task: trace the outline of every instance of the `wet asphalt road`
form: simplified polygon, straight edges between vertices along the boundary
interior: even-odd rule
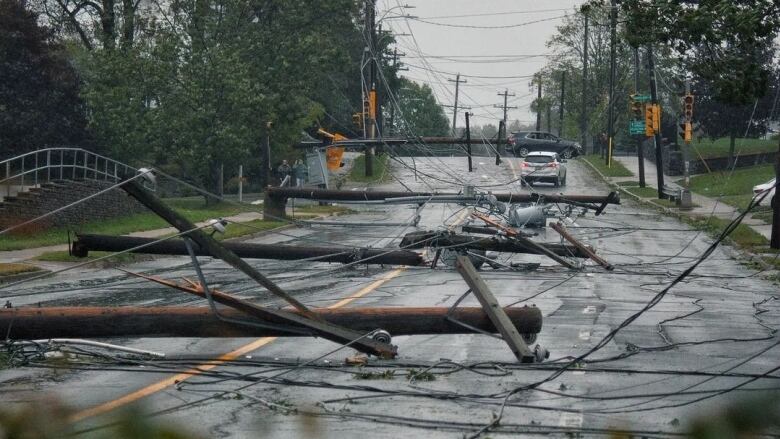
[[[620,331],[584,364],[568,370],[555,379],[505,398],[508,392],[550,377],[556,367],[520,367],[503,341],[483,335],[454,335],[394,337],[400,357],[365,371],[394,371],[390,379],[357,379],[354,368],[338,367],[354,352],[318,338],[266,339],[238,358],[244,363],[222,364],[209,371],[219,375],[192,377],[179,387],[159,385],[137,400],[149,414],[174,408],[159,417],[205,437],[460,437],[489,423],[504,406],[501,426],[487,433],[492,437],[511,432],[550,432],[561,436],[567,429],[594,434],[611,427],[643,431],[645,436],[663,436],[682,431],[694,416],[713,413],[733,398],[756,394],[755,389],[777,388],[780,374],[751,381],[746,376],[702,376],[702,372],[761,374],[777,366],[780,352],[774,332],[780,322],[777,287],[733,259],[729,249],[718,249],[657,305]],[[543,266],[532,272],[485,268],[481,274],[502,304],[535,305],[544,313],[544,326],[536,341],[551,352],[550,361],[575,357],[587,351],[666,286],[704,252],[712,240],[676,220],[624,201],[624,205],[608,207],[604,215],[575,217],[570,230],[618,268],[610,273],[588,261],[584,271],[572,272],[538,255],[500,255],[499,262],[540,262]],[[331,306],[357,293],[358,297],[340,306],[450,306],[468,289],[456,271],[447,269],[376,267],[337,270],[337,265],[306,262],[249,261],[308,306]],[[79,410],[93,409],[171,377],[174,372],[256,341],[252,339],[115,339],[114,343],[166,353],[170,360],[187,359],[160,372],[151,364],[123,365],[120,370],[54,370],[27,368],[0,371],[3,404],[24,403],[49,391]],[[29,284],[11,292],[13,305],[204,305],[203,301],[108,269],[88,269]],[[409,189],[458,191],[464,180],[500,192],[529,190],[514,182],[519,168],[514,159],[496,167],[490,158],[475,158],[476,172],[466,173],[466,158],[403,158],[404,165],[393,164],[394,173]],[[337,244],[393,248],[413,227],[381,226],[382,222],[402,222],[412,217],[414,210],[405,206],[369,206],[339,220],[372,222],[376,226],[347,228],[329,226],[289,229],[251,239],[254,243]],[[214,286],[262,304],[280,304],[224,264],[203,257],[204,274]],[[591,176],[582,163],[571,160],[565,189],[542,184],[531,188],[542,193],[605,194],[609,188]],[[166,257],[133,264],[128,269],[173,279],[194,274],[187,258]],[[425,207],[418,230],[440,230],[464,215],[463,206],[436,204]],[[435,381],[408,380],[409,369],[420,370],[446,359],[449,365],[480,365],[472,368],[434,369]],[[82,427],[103,425],[112,415],[98,412],[79,421]],[[556,232],[546,229],[536,239],[558,242]],[[717,391],[739,385],[741,390],[718,396]],[[250,384],[241,374],[268,379]],[[383,189],[403,189],[395,181],[382,185]],[[477,306],[471,296],[462,305]]]

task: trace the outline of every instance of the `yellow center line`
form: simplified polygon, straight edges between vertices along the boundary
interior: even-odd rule
[[[69,417],[69,422],[77,422],[85,419],[103,414],[158,392],[196,375],[200,374],[248,353],[256,350],[274,341],[279,337],[263,337],[220,356],[210,362],[201,364],[184,372],[177,374],[115,399],[78,412]],[[405,271],[405,266],[392,271],[350,296],[326,308],[333,309],[342,307],[368,294]]]

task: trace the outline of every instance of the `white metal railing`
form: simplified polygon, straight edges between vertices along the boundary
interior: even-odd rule
[[[80,148],[45,148],[20,155],[0,162],[0,170],[3,176],[0,180],[0,186],[5,186],[6,196],[10,196],[12,187],[18,187],[19,192],[23,191],[26,185],[36,187],[42,183],[58,180],[108,180],[116,182],[124,175],[130,175],[136,172],[136,168],[96,153]]]

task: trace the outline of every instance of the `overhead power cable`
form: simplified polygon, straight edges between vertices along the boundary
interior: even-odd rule
[[[494,30],[507,29],[516,28],[538,23],[546,22],[563,18],[564,18],[568,15],[563,15],[525,22],[507,25],[482,26],[478,25],[468,25],[445,23],[439,23],[432,21],[425,20],[420,18],[407,17],[407,19],[422,23],[439,26],[456,28],[460,28]]]

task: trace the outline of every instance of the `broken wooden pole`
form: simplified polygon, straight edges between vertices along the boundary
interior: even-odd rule
[[[599,256],[590,248],[572,236],[566,229],[562,223],[558,222],[559,223],[551,223],[550,227],[561,235],[565,239],[571,243],[582,252],[588,255],[589,258],[603,267],[608,270],[614,270],[614,266]]]
[[[518,360],[524,363],[529,363],[534,361],[535,357],[534,353],[528,348],[520,333],[499,303],[477,271],[467,256],[459,255],[456,262],[456,268],[480,303],[484,311],[510,348]]]
[[[274,244],[260,244],[229,242],[221,242],[224,247],[242,258],[285,260],[298,260],[305,259],[320,262],[353,263],[361,260],[366,264],[378,264],[416,266],[425,265],[421,255],[415,251],[343,247],[298,246]],[[149,238],[84,234],[78,234],[70,250],[75,257],[86,257],[90,251],[99,251],[118,252],[145,245],[134,253],[165,255],[189,255],[183,239],[172,239],[148,245],[157,240]],[[197,256],[212,256],[209,252],[195,244],[194,249]]]
[[[296,332],[287,332],[274,329],[225,322],[219,319],[206,307],[128,307],[28,307],[0,309],[0,327],[10,328],[9,339],[90,338],[117,337],[223,337],[306,336]],[[476,332],[465,325],[487,332],[495,333],[496,329],[481,308],[475,307],[455,308],[449,316],[465,326],[447,320],[449,309],[440,307],[414,308],[387,307],[383,308],[362,308],[318,309],[314,310],[320,318],[332,324],[345,327],[357,332],[364,333],[380,328],[394,336],[426,334],[458,334]],[[505,310],[510,319],[522,334],[536,334],[541,331],[543,318],[539,309],[535,307],[518,307]],[[245,319],[245,313],[232,309],[220,309],[220,315],[234,319]],[[291,325],[284,319],[269,317],[256,322],[267,325]],[[293,325],[293,327],[305,330],[303,326]]]
[[[342,344],[347,344],[360,351],[386,358],[394,358],[397,353],[397,347],[370,339],[363,334],[322,321],[318,315],[313,313],[303,304],[288,294],[272,281],[263,275],[188,220],[170,208],[134,180],[126,180],[121,188],[160,217],[186,235],[212,256],[220,259],[247,275],[276,296],[281,298],[298,310],[300,315],[281,310],[276,310],[260,307],[245,301],[227,296],[231,302],[230,306],[256,317],[262,318],[270,316],[281,318],[308,328],[321,337]]]
[[[438,231],[421,231],[408,233],[402,240],[399,246],[405,249],[418,249],[426,247],[460,247],[471,249],[512,253],[542,254],[538,247],[542,247],[559,256],[567,256],[581,258],[589,257],[575,246],[552,243],[534,243],[538,246],[531,246],[514,238],[501,237],[497,236],[489,237],[480,237],[461,235]]]

